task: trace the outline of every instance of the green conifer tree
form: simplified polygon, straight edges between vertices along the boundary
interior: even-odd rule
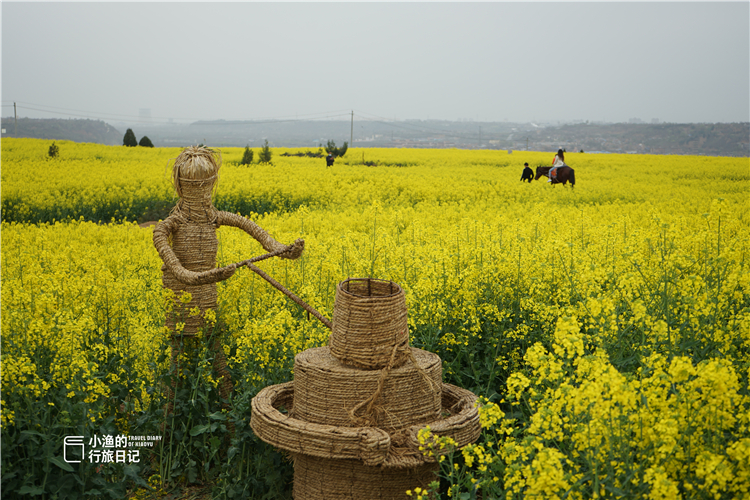
[[[245,149],[244,152],[243,157],[240,163],[240,165],[248,165],[252,164],[254,152],[250,149],[248,144]]]
[[[133,131],[129,128],[126,132],[123,139],[123,145],[129,147],[136,147],[138,144],[136,137]]]
[[[336,157],[343,157],[347,151],[348,147],[348,143],[344,141],[343,147],[337,148],[333,140],[328,140],[325,150],[329,153]]]
[[[59,147],[53,142],[50,146],[48,150],[48,156],[51,158],[56,158],[59,154]]]
[[[271,161],[272,153],[269,147],[268,142],[269,141],[265,140],[265,143],[261,150],[259,154],[259,162],[262,163],[270,163]]]

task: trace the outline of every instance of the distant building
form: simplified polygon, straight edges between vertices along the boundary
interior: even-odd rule
[[[151,121],[151,109],[149,108],[140,108],[139,111],[139,119],[141,122],[145,122],[150,123]]]

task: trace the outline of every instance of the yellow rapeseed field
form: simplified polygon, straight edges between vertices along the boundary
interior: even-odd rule
[[[532,167],[550,165],[553,154],[534,152],[380,149],[351,149],[329,169],[321,159],[281,155],[303,150],[273,149],[273,164],[240,166],[242,148],[226,148],[214,202],[216,207],[250,217],[284,244],[303,237],[306,251],[298,261],[268,260],[258,265],[326,316],[331,318],[335,284],[348,277],[370,276],[399,282],[406,291],[412,345],[438,353],[444,361],[444,379],[482,395],[483,439],[442,459],[443,488],[408,492],[413,497],[462,497],[484,490],[488,498],[750,498],[750,163],[747,158],[566,153],[566,162],[576,170],[576,188],[519,182],[525,161]],[[248,427],[250,398],[267,385],[290,380],[294,354],[327,341],[328,330],[246,268],[220,284],[217,319],[235,388],[228,406],[217,402],[208,349],[198,344],[195,371],[200,376],[186,388],[183,435],[174,429],[166,446],[135,463],[64,462],[64,436],[163,434],[164,382],[170,368],[160,261],[152,243],[152,228],[134,222],[165,217],[175,200],[167,163],[180,149],[110,147],[61,141],[59,158],[46,157],[50,141],[5,138],[2,142],[2,490],[62,498],[97,493],[141,495],[151,485],[212,483],[215,497],[254,498],[288,495],[289,463],[256,439]],[[219,229],[219,266],[264,253],[260,245],[239,230]],[[438,443],[426,432],[422,437],[426,447]]]

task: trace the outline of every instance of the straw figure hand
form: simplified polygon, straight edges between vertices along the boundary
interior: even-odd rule
[[[289,246],[289,250],[287,252],[280,254],[280,258],[291,259],[295,259],[299,258],[302,254],[304,250],[304,241],[301,239],[296,239],[294,243]]]

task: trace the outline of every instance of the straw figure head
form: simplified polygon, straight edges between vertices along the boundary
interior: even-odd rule
[[[180,199],[171,213],[186,221],[202,222],[215,220],[218,213],[212,203],[212,194],[218,183],[219,176],[218,172],[222,162],[221,152],[197,145],[196,147],[186,147],[175,160],[172,170],[172,182]]]
[[[192,146],[184,149],[175,160],[172,171],[172,181],[178,196],[183,197],[185,184],[195,184],[195,181],[202,181],[200,185],[207,186],[211,189],[215,186],[218,180],[218,174],[222,161],[221,153],[203,146]]]

